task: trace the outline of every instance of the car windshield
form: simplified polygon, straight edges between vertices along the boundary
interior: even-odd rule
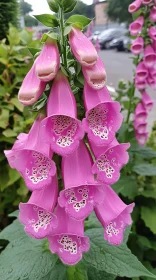
[[[99,35],[99,37],[97,38],[102,39],[107,38],[107,37],[115,35],[119,36],[127,32],[125,31],[127,30],[121,29],[109,29],[104,31]]]

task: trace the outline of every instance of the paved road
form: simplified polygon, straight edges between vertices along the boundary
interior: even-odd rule
[[[134,67],[132,63],[132,59],[130,57],[132,56],[131,53],[117,52],[113,50],[104,50],[99,53],[99,54],[102,59],[104,63],[107,75],[107,85],[110,86],[110,90],[112,87],[112,90],[116,88],[117,88],[118,82],[119,80],[132,81],[133,77],[133,71]],[[148,119],[148,130],[150,131],[152,127],[153,121],[156,120],[156,91],[152,91],[150,88],[149,92],[150,96],[154,99],[155,103],[155,105],[153,109],[150,113]],[[136,92],[137,96],[140,93]]]

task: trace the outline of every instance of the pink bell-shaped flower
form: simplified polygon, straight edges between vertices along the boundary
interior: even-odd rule
[[[35,69],[35,62],[32,67],[24,79],[18,94],[18,98],[21,103],[26,106],[34,104],[39,98],[42,94],[45,88],[46,84],[46,83],[42,81],[37,77]]]
[[[150,75],[153,79],[154,80],[156,81],[156,68],[154,67],[153,67],[149,69],[149,73]]]
[[[153,67],[156,62],[156,55],[154,51],[154,50],[151,45],[147,45],[144,51],[144,63],[147,68],[149,68]]]
[[[105,85],[106,81],[106,73],[103,62],[102,61],[99,57],[97,61],[93,66],[89,67],[87,67],[83,66],[82,69],[85,80],[89,85],[92,88],[98,90],[102,89]]]
[[[124,232],[127,226],[132,224],[130,213],[133,211],[134,203],[127,205],[122,201],[110,186],[106,185],[105,186],[105,198],[104,202],[99,205],[99,206],[95,208],[95,212],[97,217],[101,223],[104,228],[104,239],[108,241],[110,244],[115,245],[119,245],[122,243],[124,236]]]
[[[156,6],[153,6],[150,11],[150,21],[152,22],[156,22]]]
[[[77,113],[76,102],[68,81],[65,75],[60,71],[59,71],[54,81],[50,94],[47,105],[47,117],[42,122],[42,133],[43,141],[50,143],[53,151],[63,156],[69,155],[69,154],[74,152],[77,148],[79,144],[79,140],[83,138],[84,132],[81,123],[77,118]]]
[[[137,134],[141,134],[146,132],[147,127],[147,123],[145,122],[146,123],[141,123],[141,124],[136,121],[134,124],[135,131]]]
[[[139,34],[139,32],[141,32],[144,22],[144,18],[143,16],[139,16],[136,20],[129,25],[129,29],[131,36],[135,36]]]
[[[74,55],[77,60],[81,65],[89,67],[95,64],[98,58],[98,56],[97,52],[95,48],[91,42],[78,28],[74,27],[72,27],[72,29],[70,33],[69,34],[69,41],[71,49]]]
[[[55,231],[55,234],[52,235],[48,237],[49,243],[50,241],[50,246],[49,246],[52,253],[57,253],[63,263],[69,265],[74,265],[78,263],[82,258],[82,253],[88,251],[90,247],[89,240],[88,236],[84,236],[84,221],[78,221],[74,219],[73,219],[66,213],[64,209],[58,206],[57,206],[55,215],[56,214],[58,221],[58,226]]]
[[[144,41],[142,37],[140,36],[136,38],[133,42],[131,46],[131,52],[135,55],[137,55],[141,53],[142,52],[143,52],[144,45]]]
[[[55,175],[56,171],[56,167],[54,162],[52,159],[51,161],[52,153],[49,145],[42,142],[40,138],[40,127],[43,116],[40,115],[36,120],[31,129],[27,137],[25,137],[23,141],[23,145],[17,146],[17,140],[15,144],[12,149],[8,151],[4,151],[9,163],[11,167],[16,169],[22,176],[28,188],[33,191],[35,190],[39,190],[43,188],[51,182],[51,177]]]
[[[120,171],[123,166],[128,163],[129,157],[127,150],[130,146],[129,142],[124,144],[119,144],[117,140],[115,138],[108,146],[100,147],[98,147],[92,143],[89,144],[91,144],[91,148],[95,156],[96,160],[92,168],[93,175],[97,175],[96,180],[109,185],[113,184],[117,182],[120,176]]]
[[[134,13],[140,8],[142,1],[143,0],[137,0],[133,2],[129,5],[128,9],[129,13]]]
[[[103,193],[103,187],[95,181],[91,170],[93,163],[91,156],[85,144],[81,140],[79,147],[74,153],[69,156],[62,159],[62,174],[64,182],[65,190],[60,192],[60,196],[58,200],[59,205],[65,208],[66,213],[73,218],[77,220],[82,220],[89,216],[92,211],[93,211],[95,206],[102,202],[104,198]]]
[[[140,124],[145,123],[147,118],[147,113],[145,108],[141,102],[137,104],[135,111],[134,117],[134,121],[139,123]]]
[[[53,79],[56,75],[58,71],[60,64],[60,57],[59,52],[56,41],[48,39],[45,43],[41,52],[37,59],[35,64],[35,68],[38,78],[42,81],[47,82]]]
[[[154,90],[156,90],[156,79],[152,76],[150,72],[149,73],[147,78],[147,82],[150,87]]]
[[[140,133],[136,132],[135,135],[135,137],[139,145],[144,146],[146,144],[148,137],[148,132]]]
[[[146,80],[139,81],[141,80],[137,77],[139,76],[136,76],[135,79],[135,87],[139,90],[144,90],[146,88],[147,84]]]
[[[155,41],[156,41],[156,27],[152,26],[150,27],[148,32],[151,39]]]
[[[152,0],[142,0],[142,4],[147,5],[148,5],[154,1]]]
[[[51,178],[51,182],[42,190],[38,191],[34,191],[31,195],[30,200],[26,203],[20,203],[19,207],[20,211],[19,214],[19,219],[21,223],[25,225],[24,229],[26,233],[35,238],[40,239],[47,237],[48,235],[53,233],[54,229],[56,228],[58,224],[56,215],[53,214],[53,211],[56,205],[58,194],[58,184],[56,174],[55,176]]]
[[[146,109],[146,111],[151,111],[152,107],[153,109],[154,102],[145,90],[142,94],[142,102],[144,106]]]
[[[122,123],[122,119],[123,119],[122,115],[120,112],[121,108],[119,103],[117,102],[113,102],[110,97],[110,95],[106,87],[100,90],[96,91],[96,90],[91,88],[87,83],[85,83],[84,88],[84,100],[86,112],[86,117],[83,121],[83,126],[88,135],[89,140],[98,146],[108,145],[114,138],[117,131],[120,127]]]
[[[136,77],[137,81],[141,81],[139,82],[145,81],[148,76],[148,71],[146,67],[143,62],[140,62],[136,68]]]
[[[95,46],[97,53],[99,53],[101,49],[98,37],[97,37],[95,42]]]

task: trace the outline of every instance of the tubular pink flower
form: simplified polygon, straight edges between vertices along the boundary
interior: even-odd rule
[[[42,142],[40,138],[40,124],[44,116],[39,116],[33,125],[27,137],[24,138],[22,146],[20,145],[17,146],[17,140],[11,151],[4,151],[5,154],[11,167],[16,169],[22,176],[28,188],[33,191],[35,190],[39,190],[43,188],[51,182],[51,177],[55,175],[56,171],[56,167],[54,162],[55,161],[51,160],[52,154],[49,145]]]
[[[156,54],[156,41],[153,41],[152,46],[153,49]]]
[[[95,43],[95,47],[98,54],[99,53],[101,49],[99,41],[99,39],[97,38]]]
[[[154,77],[149,73],[147,80],[148,85],[154,90],[156,90],[156,81]]]
[[[137,0],[135,1],[129,5],[128,9],[129,13],[133,13],[137,11],[140,7],[142,2],[142,0]]]
[[[156,6],[153,6],[150,11],[150,21],[152,22],[156,22]]]
[[[136,68],[136,77],[137,81],[141,81],[139,82],[145,81],[148,75],[148,71],[146,67],[143,62],[140,62]]]
[[[92,43],[90,41],[78,28],[72,27],[72,29],[70,33],[69,34],[69,41],[71,49],[75,57],[81,65],[89,67],[95,64],[98,58],[98,55],[96,50]]]
[[[139,90],[144,90],[146,88],[147,84],[146,80],[142,81],[139,80],[141,79],[138,79],[137,75],[135,78],[135,87]]]
[[[145,108],[141,102],[137,104],[135,111],[134,117],[134,121],[138,123],[139,124],[145,123],[147,118],[147,113]]]
[[[34,104],[39,98],[42,94],[45,88],[46,84],[47,83],[43,82],[37,77],[35,69],[35,62],[32,67],[24,79],[18,94],[18,98],[21,103],[26,106]]]
[[[41,52],[37,59],[35,64],[35,68],[38,78],[42,81],[47,82],[53,79],[56,75],[58,71],[60,64],[60,58],[59,51],[57,45],[57,44],[54,40],[50,40],[48,39],[45,43]]]
[[[24,229],[26,233],[35,238],[40,239],[44,238],[50,234],[52,234],[54,230],[57,226],[58,225],[57,218],[53,213],[56,204],[58,193],[58,186],[57,177],[55,176],[51,178],[51,182],[42,190],[33,192],[28,202],[26,203],[20,203],[19,208],[20,210],[19,215],[19,219],[21,223],[25,225]]]
[[[77,150],[71,155],[62,159],[62,173],[64,181],[65,190],[60,192],[60,196],[58,200],[59,205],[65,208],[66,213],[73,218],[77,220],[82,220],[89,216],[92,211],[93,211],[94,207],[101,203],[104,199],[103,192],[103,187],[95,181],[91,170],[93,163],[91,156],[85,144],[81,141],[79,146]]]
[[[149,68],[153,67],[156,62],[156,55],[154,51],[154,50],[151,45],[147,45],[144,51],[144,63],[147,68]]]
[[[135,122],[134,125],[135,130],[137,134],[141,134],[146,132],[147,127],[147,123],[144,123],[140,124],[137,122]]]
[[[156,41],[156,27],[152,26],[150,27],[148,32],[151,39],[155,41]]]
[[[87,83],[85,83],[84,88],[84,100],[86,111],[86,117],[87,118],[83,119],[83,126],[88,135],[89,140],[98,146],[102,146],[107,144],[107,145],[114,139],[116,131],[120,128],[122,121],[123,118],[121,113],[120,112],[120,108],[121,110],[120,104],[117,102],[113,102],[110,97],[109,93],[106,87],[105,87],[101,90],[96,91],[96,90],[91,88]]]
[[[131,36],[135,36],[139,34],[139,33],[142,29],[144,22],[144,18],[143,16],[139,16],[136,20],[129,25],[129,29]]]
[[[147,5],[148,5],[154,1],[152,0],[142,0],[142,4]]]
[[[141,53],[142,52],[143,52],[144,45],[144,41],[142,37],[140,36],[134,40],[131,46],[131,52],[135,55],[137,55]]]
[[[137,141],[139,145],[144,146],[146,144],[148,137],[148,133],[147,132],[141,133],[137,133],[136,131],[135,136]]]
[[[98,182],[99,181],[109,185],[113,184],[117,182],[120,176],[120,171],[123,166],[128,163],[129,157],[127,150],[130,146],[129,142],[124,144],[119,144],[117,140],[115,138],[110,144],[109,146],[103,147],[98,147],[91,143],[91,148],[96,158],[96,160],[92,168],[92,170],[93,174],[97,176],[96,178]]]
[[[107,185],[105,185],[105,201],[95,208],[95,212],[97,217],[101,223],[104,228],[104,239],[108,241],[110,244],[115,245],[119,245],[122,243],[124,236],[124,232],[127,226],[131,224],[132,222],[130,214],[133,211],[134,203],[133,203],[129,205],[124,204],[117,194],[113,191],[111,187]]]
[[[50,243],[50,249],[52,253],[57,253],[60,258],[64,264],[70,265],[74,265],[78,263],[82,258],[82,253],[88,251],[90,247],[89,240],[88,236],[84,236],[84,221],[77,221],[69,217],[67,213],[65,212],[63,208],[57,206],[56,211],[56,215],[58,219],[58,226],[55,231],[55,234],[52,235],[48,237],[48,239]]]
[[[153,109],[154,102],[151,98],[147,93],[145,90],[142,94],[142,102],[147,111],[151,111],[152,107]]]
[[[50,94],[47,105],[47,117],[42,122],[42,136],[44,137],[43,141],[50,143],[53,151],[63,156],[69,155],[69,154],[74,152],[77,148],[79,144],[79,140],[83,138],[84,132],[81,123],[77,118],[77,113],[76,102],[67,79],[63,73],[59,71],[54,81]]]
[[[150,75],[153,79],[154,80],[156,81],[156,68],[153,67],[149,69],[149,73]]]
[[[98,90],[102,89],[105,85],[106,81],[106,73],[103,62],[102,61],[99,57],[96,63],[96,64],[88,68],[89,67],[82,66],[82,69],[85,80],[89,85],[92,88]]]

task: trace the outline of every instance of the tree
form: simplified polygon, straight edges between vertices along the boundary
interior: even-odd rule
[[[0,0],[0,40],[6,37],[8,31],[9,25],[9,23],[11,23],[15,26],[19,25],[18,24],[19,10],[19,5],[17,0]]]
[[[79,0],[77,3],[76,7],[74,9],[71,13],[68,13],[66,17],[68,17],[74,14],[78,14],[86,16],[90,18],[93,18],[94,16],[94,10],[93,5],[87,5],[81,1]]]
[[[25,26],[29,27],[38,26],[38,21],[36,19],[29,15],[25,15],[24,19],[25,21]]]
[[[131,15],[128,11],[128,7],[132,2],[132,0],[108,0],[108,6],[107,13],[110,19],[114,21],[121,22],[130,22],[132,21],[132,17]]]
[[[28,3],[23,0],[20,1],[20,6],[22,14],[23,15],[25,16],[26,15],[30,12],[34,10],[32,10],[32,5]]]

